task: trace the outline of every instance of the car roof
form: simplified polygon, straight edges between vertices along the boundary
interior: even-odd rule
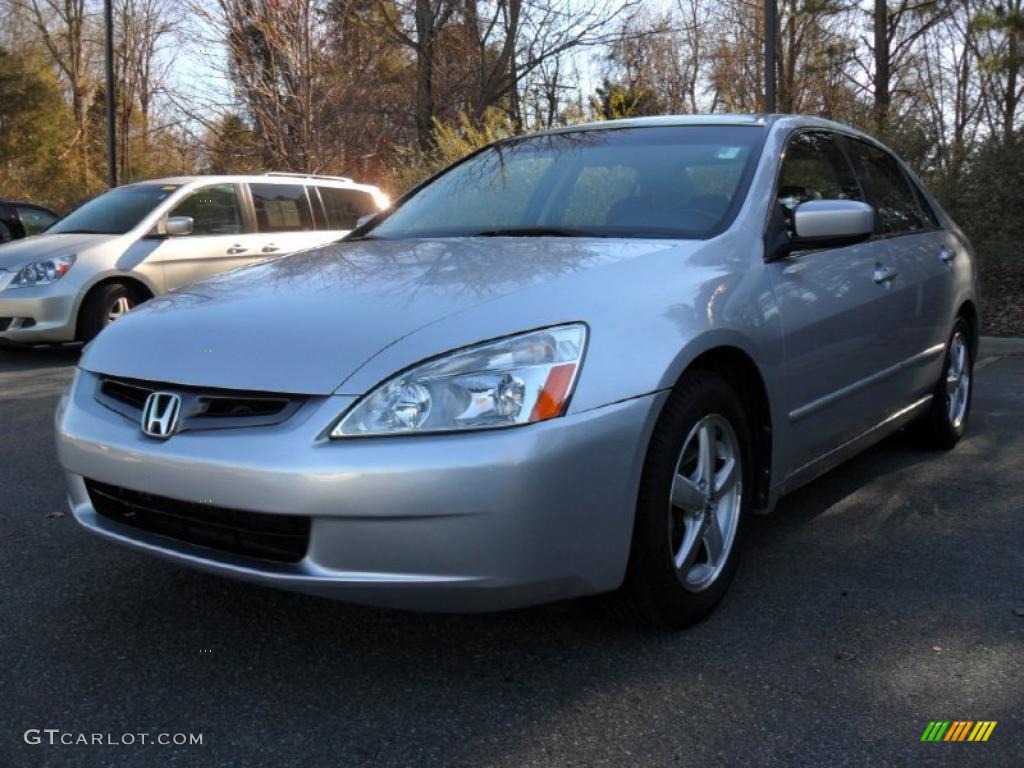
[[[148,184],[161,184],[181,186],[197,182],[214,184],[221,183],[251,183],[255,182],[292,184],[303,184],[314,183],[318,185],[363,190],[370,192],[379,191],[376,186],[338,177],[295,174],[283,174],[269,173],[267,174],[218,174],[165,177],[142,180],[121,186],[129,186]]]
[[[717,125],[729,125],[762,127],[769,124],[776,115],[756,114],[689,114],[687,115],[667,115],[606,120],[561,127],[539,132],[540,135],[589,130],[601,130],[621,128]]]
[[[765,128],[778,124],[782,127],[794,128],[801,127],[815,127],[847,133],[880,144],[877,140],[867,134],[850,126],[828,119],[809,115],[768,113],[754,113],[750,114],[694,114],[651,116],[600,121],[560,127],[538,132],[530,135],[547,135],[583,131],[649,127],[716,126],[745,126]]]

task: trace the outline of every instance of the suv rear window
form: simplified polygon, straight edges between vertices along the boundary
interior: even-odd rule
[[[326,212],[328,229],[349,230],[354,229],[359,218],[365,215],[378,212],[378,207],[370,194],[361,190],[332,187],[320,186],[318,190]]]
[[[25,236],[29,236],[41,233],[48,227],[53,224],[56,218],[48,212],[32,206],[20,206],[16,206],[25,232]]]
[[[258,183],[249,185],[251,191],[259,232],[285,232],[310,230],[314,229],[312,212],[304,185],[297,184],[269,184]]]

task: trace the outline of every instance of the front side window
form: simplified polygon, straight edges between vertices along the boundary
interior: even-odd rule
[[[169,217],[185,216],[193,219],[193,236],[232,235],[243,233],[243,227],[240,207],[236,188],[234,184],[221,184],[201,188],[188,195],[170,212]]]
[[[376,213],[379,209],[372,196],[362,190],[322,186],[317,188],[326,212],[328,229],[345,230],[350,230],[355,228],[357,220],[364,215]]]
[[[298,184],[267,184],[258,183],[250,185],[259,232],[286,232],[310,230],[314,229],[312,212],[304,185]]]
[[[881,234],[902,234],[926,229],[929,225],[919,206],[907,179],[894,158],[885,151],[861,141],[850,139],[848,144],[857,172],[868,196],[877,211],[878,229]]]
[[[55,221],[56,217],[45,211],[34,207],[26,206],[17,206],[17,210],[26,236],[29,236],[41,233]]]
[[[142,219],[178,189],[180,185],[170,184],[134,184],[113,189],[85,203],[52,226],[46,233],[57,234],[84,233],[89,234],[123,234],[137,226]]]
[[[784,154],[779,176],[777,199],[783,210],[791,235],[793,213],[798,205],[807,201],[839,199],[864,201],[854,173],[833,134],[822,132],[804,132],[796,135],[789,140]]]
[[[704,125],[615,128],[565,132],[510,140],[491,146],[448,170],[410,196],[403,204],[364,236],[399,240],[405,238],[518,235],[525,234],[573,236],[707,238],[727,227],[747,192],[749,179],[765,137],[764,126]]]

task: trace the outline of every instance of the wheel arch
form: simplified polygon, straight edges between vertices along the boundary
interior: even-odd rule
[[[773,427],[770,402],[764,376],[751,355],[739,346],[728,344],[720,344],[704,350],[691,359],[675,380],[679,381],[690,372],[697,370],[714,371],[724,378],[737,390],[749,419],[754,463],[754,481],[755,485],[754,506],[760,509],[769,508],[772,472],[773,438]]]
[[[957,317],[963,317],[969,325],[970,331],[971,350],[974,355],[977,356],[980,337],[980,320],[978,310],[975,302],[971,299],[966,299],[960,306],[957,311]]]
[[[86,290],[80,293],[80,297],[75,307],[75,339],[81,338],[81,311],[91,297],[104,286],[117,283],[126,285],[138,291],[143,301],[153,298],[158,292],[156,287],[140,276],[120,273],[113,273],[101,277],[90,284]]]

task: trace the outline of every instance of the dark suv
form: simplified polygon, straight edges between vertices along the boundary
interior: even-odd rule
[[[12,201],[0,199],[0,244],[41,233],[60,217],[52,210],[36,204]]]

